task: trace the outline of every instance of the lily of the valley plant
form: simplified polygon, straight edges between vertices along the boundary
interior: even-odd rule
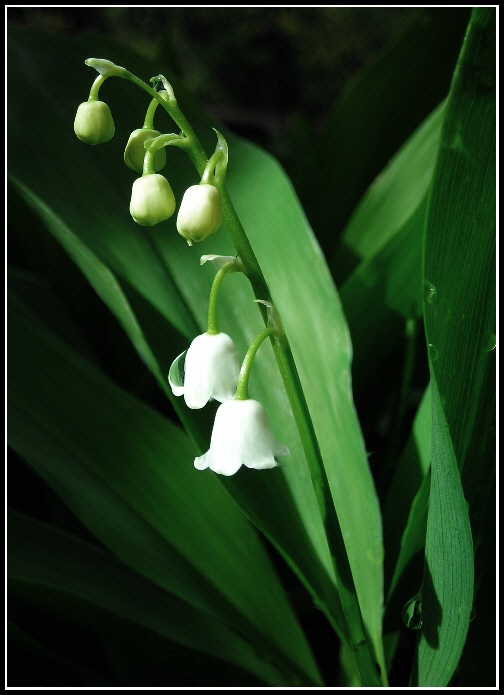
[[[9,190],[15,197],[9,289],[9,443],[16,486],[9,521],[9,637],[23,667],[17,686],[45,685],[26,681],[25,654],[46,665],[50,684],[71,686],[362,687],[441,687],[475,684],[479,644],[489,653],[489,572],[492,561],[492,424],[495,327],[493,308],[495,103],[492,60],[493,10],[428,8],[395,46],[353,82],[319,135],[298,122],[293,166],[305,211],[284,171],[268,153],[216,126],[160,74],[147,82],[107,59],[86,60],[98,74],[81,106],[65,70],[55,78],[66,51],[66,66],[79,64],[90,50],[88,41],[10,30],[13,51],[9,69]],[[89,638],[77,662],[61,636],[68,625],[85,626]],[[148,76],[158,69],[120,48],[117,60]],[[26,132],[38,143],[26,154]],[[91,44],[106,55],[105,42]],[[100,341],[89,340],[98,325]]]
[[[270,338],[310,468],[315,493],[332,551],[333,569],[337,578],[341,577],[340,591],[348,641],[361,677],[367,684],[379,685],[381,680],[372,651],[367,644],[364,625],[346,554],[341,552],[344,544],[320,452],[310,433],[313,428],[287,337],[256,258],[239,219],[225,191],[225,180],[228,162],[228,148],[224,137],[216,130],[217,142],[214,154],[208,159],[198,138],[178,106],[172,87],[162,74],[152,78],[153,88],[123,68],[103,59],[87,59],[86,64],[100,72],[90,91],[88,102],[78,108],[78,115],[85,109],[86,119],[76,118],[74,128],[78,137],[95,145],[112,136],[112,119],[106,120],[103,113],[104,107],[96,108],[99,90],[107,78],[114,76],[129,80],[149,94],[152,100],[146,113],[144,129],[154,131],[153,120],[156,108],[161,104],[181,131],[144,139],[134,130],[126,146],[125,161],[131,169],[139,170],[138,153],[142,142],[145,149],[142,176],[134,181],[129,211],[134,219],[141,226],[153,226],[169,218],[175,211],[176,204],[169,181],[154,169],[164,161],[156,156],[162,148],[179,147],[188,154],[200,178],[199,184],[192,185],[184,195],[177,218],[177,230],[190,246],[217,232],[226,210],[226,227],[238,254],[229,262],[212,253],[212,259],[219,268],[210,294],[208,332],[194,339],[186,354],[175,358],[168,377],[174,395],[183,395],[189,408],[201,408],[212,398],[222,403],[217,412],[209,450],[194,461],[197,469],[208,469],[227,476],[235,474],[243,464],[248,468],[267,469],[276,467],[276,456],[287,456],[289,449],[278,443],[271,431],[266,413],[260,403],[248,398],[248,385],[252,362],[263,339]],[[217,298],[223,278],[230,271],[241,271],[249,278],[267,326],[252,343],[237,376],[237,358],[231,338],[219,331],[217,319]],[[96,115],[94,136],[92,119],[96,109]],[[162,85],[161,93],[156,90],[157,85]]]
[[[188,350],[174,360],[167,379],[175,396],[183,395],[188,408],[203,408],[211,398],[223,404],[217,412],[209,452],[195,460],[195,467],[200,470],[208,468],[217,473],[228,475],[236,473],[242,464],[249,468],[264,469],[276,466],[275,456],[288,456],[288,449],[277,442],[271,432],[265,411],[259,403],[248,398],[248,381],[253,358],[261,342],[268,337],[280,338],[275,328],[269,328],[256,339],[247,354],[240,373],[237,351],[231,338],[218,330],[217,297],[223,277],[229,272],[247,272],[240,258],[212,256],[202,257],[202,263],[211,258],[219,269],[212,287],[209,303],[208,331],[193,340]],[[191,150],[195,159],[205,161],[200,145],[186,123],[180,135],[162,135],[153,128],[154,113],[160,102],[175,119],[183,122],[171,86],[162,75],[152,80],[162,83],[165,89],[158,92],[145,85],[154,98],[147,111],[143,128],[133,131],[126,146],[124,158],[128,168],[142,172],[142,176],[134,181],[130,205],[131,216],[141,226],[152,226],[170,218],[175,211],[176,202],[168,180],[158,172],[166,164],[165,147],[172,145]],[[186,190],[177,216],[177,230],[190,246],[217,232],[223,221],[221,190],[224,184],[228,158],[228,149],[224,137],[216,131],[218,140],[215,154],[205,163],[200,182]],[[86,143],[95,144],[107,141],[115,132],[109,107],[97,99],[98,91],[107,76],[113,75],[124,76],[129,74],[122,68],[101,60],[90,59],[85,62],[100,72],[91,90],[89,100],[79,106],[74,126],[77,136]]]

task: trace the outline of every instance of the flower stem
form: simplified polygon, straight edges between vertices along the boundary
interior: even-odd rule
[[[216,152],[209,159],[201,178],[201,183],[204,183],[214,185],[216,180],[215,173],[215,169],[218,163],[225,156],[220,152]]]
[[[152,99],[152,100],[147,110],[145,117],[143,128],[152,130],[154,129],[153,122],[156,109],[159,104],[158,99]]]
[[[98,100],[99,90],[106,78],[104,75],[98,75],[94,81],[90,90],[89,100],[92,101]]]
[[[201,177],[207,163],[207,156],[200,142],[189,123],[179,108],[175,99],[167,100],[161,95],[146,83],[127,70],[124,70],[119,76],[130,81],[148,93],[161,104],[188,140],[188,145],[187,150],[190,158]]]
[[[154,152],[147,150],[144,156],[143,170],[142,174],[143,176],[153,174],[155,173],[154,166]]]
[[[213,281],[210,293],[208,313],[208,323],[207,334],[214,335],[221,333],[218,326],[217,307],[218,296],[221,284],[224,277],[235,265],[232,263],[228,263],[218,270]]]
[[[271,327],[267,327],[258,335],[248,349],[242,364],[238,380],[236,391],[235,400],[246,400],[249,398],[248,391],[248,386],[251,369],[257,351],[264,340],[268,337],[273,336],[276,332],[275,328]]]

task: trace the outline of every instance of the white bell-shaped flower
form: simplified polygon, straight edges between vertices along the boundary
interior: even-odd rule
[[[188,408],[197,409],[204,407],[211,398],[222,403],[234,398],[240,369],[237,352],[232,340],[227,334],[220,332],[216,334],[205,333],[196,337],[192,342],[186,353],[182,353],[172,364],[168,378],[173,393],[177,396],[183,395]],[[185,359],[183,383],[179,383],[180,364],[185,354]]]
[[[211,440],[210,449],[202,456],[196,458],[194,462],[195,467],[199,470],[210,468],[213,472],[228,476],[232,475],[237,472],[242,465],[260,470],[275,467],[277,463],[274,456],[287,456],[289,452],[288,448],[280,444],[274,437],[271,431],[266,412],[260,403],[251,399],[245,400],[231,400],[224,403],[217,409]]]

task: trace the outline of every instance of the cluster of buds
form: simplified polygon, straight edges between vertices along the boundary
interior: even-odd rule
[[[133,131],[129,137],[124,153],[124,163],[132,170],[142,175],[133,182],[130,204],[130,214],[137,224],[148,227],[158,224],[172,217],[176,208],[175,196],[166,177],[159,173],[166,166],[166,149],[167,145],[186,146],[185,135],[163,135],[153,127],[154,114],[159,103],[176,104],[172,88],[163,76],[158,77],[166,88],[158,91],[147,110],[144,126]],[[216,152],[208,162],[199,184],[189,187],[183,196],[176,223],[178,232],[190,246],[195,242],[199,242],[218,231],[223,221],[221,188],[224,182],[227,163],[227,147],[221,134],[217,132],[218,142]],[[123,76],[124,69],[104,60],[90,59],[85,63],[98,70],[100,74],[93,85],[88,101],[78,107],[74,123],[74,132],[83,143],[94,145],[105,143],[112,139],[115,133],[115,126],[109,106],[98,98],[98,91],[106,78],[113,75]]]
[[[237,472],[241,466],[260,470],[277,466],[276,456],[286,456],[290,452],[273,437],[263,405],[248,397],[248,381],[253,360],[259,346],[267,336],[279,335],[281,331],[278,321],[273,320],[272,325],[261,333],[251,345],[240,368],[237,351],[231,337],[219,331],[217,320],[217,297],[222,279],[229,272],[237,271],[246,272],[238,257],[202,256],[201,263],[211,259],[218,269],[210,295],[207,332],[195,338],[188,349],[173,362],[168,378],[174,395],[183,396],[188,407],[195,409],[202,408],[212,399],[221,403],[217,411],[209,451],[195,459],[194,465],[199,470],[207,469],[228,476]],[[180,114],[171,86],[162,75],[150,81],[163,83],[164,89],[156,92],[124,69],[106,60],[90,59],[85,62],[99,72],[91,90],[88,101],[78,107],[74,125],[75,134],[84,143],[94,145],[107,142],[114,136],[115,127],[109,106],[98,99],[98,92],[105,79],[114,75],[127,78],[140,85],[154,97],[148,108],[143,127],[132,132],[126,145],[123,158],[127,167],[142,175],[133,182],[129,213],[138,225],[149,227],[171,218],[176,208],[175,196],[166,177],[159,173],[166,165],[166,146],[173,145],[187,149],[190,145],[186,133],[163,135],[152,126],[156,107],[162,103],[171,115]],[[227,143],[217,130],[217,148],[205,166],[199,184],[191,186],[184,192],[176,223],[178,233],[192,246],[218,231],[223,222],[223,207],[221,189],[224,184],[228,158]],[[275,316],[272,304],[268,304],[270,316]]]

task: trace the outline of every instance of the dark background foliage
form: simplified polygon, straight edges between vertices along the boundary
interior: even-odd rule
[[[9,19],[13,22],[69,35],[90,31],[107,35],[153,61],[170,67],[213,115],[257,142],[271,148],[272,142],[280,150],[287,145],[290,121],[297,113],[307,117],[315,129],[320,129],[333,103],[350,77],[384,46],[398,37],[417,12],[414,8],[257,8],[111,7],[55,8],[10,8]]]

